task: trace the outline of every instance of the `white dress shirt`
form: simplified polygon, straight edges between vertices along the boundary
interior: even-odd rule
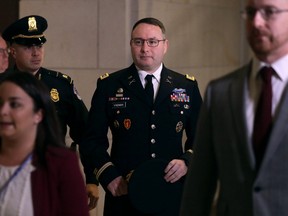
[[[270,65],[260,61],[255,57],[253,57],[252,68],[248,82],[248,88],[245,92],[246,121],[247,123],[248,136],[251,141],[252,137],[253,129],[255,112],[258,101],[260,94],[262,85],[262,81],[258,74],[261,68],[265,66],[271,66],[274,70],[276,74],[273,74],[271,82],[272,82],[272,119],[277,112],[278,106],[285,87],[288,81],[288,54]]]
[[[145,88],[146,82],[145,78],[147,74],[148,75],[153,75],[154,77],[153,76],[152,81],[154,92],[154,101],[156,97],[159,89],[161,76],[161,73],[163,66],[162,62],[161,65],[159,67],[155,72],[151,74],[152,73],[148,73],[145,71],[141,70],[138,68],[137,67],[138,71],[139,77],[142,84],[143,88]]]

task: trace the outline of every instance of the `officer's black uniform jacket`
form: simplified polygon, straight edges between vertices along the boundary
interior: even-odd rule
[[[68,76],[59,72],[54,71],[46,69],[41,67],[38,71],[35,76],[40,80],[47,86],[50,93],[51,99],[55,103],[57,113],[59,118],[64,139],[67,131],[67,126],[69,126],[69,135],[73,141],[73,143],[79,144],[84,134],[85,128],[87,123],[88,111],[80,96],[79,96],[71,78]],[[19,72],[19,70],[15,67],[13,72]]]
[[[92,99],[91,108],[89,112],[87,132],[83,141],[80,145],[80,152],[82,156],[87,183],[95,182],[95,175],[104,188],[115,178],[120,175],[124,177],[139,165],[143,161],[153,158],[165,159],[169,161],[173,159],[181,158],[188,162],[192,154],[188,150],[192,148],[195,132],[197,119],[202,100],[196,81],[188,79],[183,75],[172,71],[163,66],[159,90],[156,98],[154,104],[150,104],[140,80],[136,67],[132,64],[130,67],[100,78],[97,82],[97,86]],[[112,143],[111,154],[107,153],[109,146],[109,140],[107,136],[108,128],[110,128],[112,133]],[[182,135],[185,128],[187,139],[185,143],[185,149],[183,152]],[[87,169],[88,165],[94,168],[94,176],[91,169]],[[181,94],[176,92],[182,92],[182,101],[180,102]],[[177,97],[173,98],[173,91]]]

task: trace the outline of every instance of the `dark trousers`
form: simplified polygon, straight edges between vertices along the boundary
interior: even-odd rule
[[[104,207],[104,216],[177,216],[179,215],[179,211],[181,200],[181,194],[183,194],[179,192],[179,194],[172,196],[169,198],[169,202],[167,204],[167,209],[160,213],[152,214],[148,214],[142,213],[138,211],[134,208],[133,207],[129,199],[128,195],[123,196],[119,197],[113,197],[110,193],[106,193]]]

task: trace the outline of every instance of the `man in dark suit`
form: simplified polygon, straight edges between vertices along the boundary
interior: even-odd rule
[[[186,178],[180,216],[209,216],[211,204],[215,192],[217,180],[220,184],[217,207],[217,215],[234,216],[262,216],[287,215],[288,197],[288,171],[287,167],[288,161],[288,92],[287,86],[288,78],[288,29],[283,27],[288,23],[288,0],[248,0],[242,15],[246,21],[247,39],[254,53],[253,59],[250,63],[228,75],[213,81],[208,85],[203,105],[199,119],[194,151],[194,156]]]
[[[167,161],[166,168],[158,172],[163,173],[163,179],[171,185],[181,182],[186,174],[188,165],[192,154],[192,148],[198,114],[202,101],[196,80],[192,77],[180,74],[166,68],[162,62],[168,47],[168,41],[165,36],[165,29],[162,23],[154,18],[145,18],[138,21],[132,28],[130,45],[134,63],[129,67],[111,74],[105,74],[98,79],[97,88],[93,96],[91,109],[89,112],[87,133],[84,140],[80,146],[80,151],[86,164],[95,169],[94,174],[86,170],[86,178],[88,182],[96,177],[102,185],[106,192],[104,211],[105,216],[112,216],[143,215],[132,206],[128,198],[128,180],[135,169],[145,161],[160,159]],[[166,206],[166,212],[159,212],[159,215],[178,215],[180,195],[174,204]],[[108,153],[109,141],[107,136],[108,128],[112,131],[112,137],[111,154]],[[187,137],[183,151],[182,138],[184,129]],[[152,83],[145,80],[146,75],[152,75]],[[166,199],[174,199],[177,194],[169,194]],[[149,185],[139,185],[139,187],[149,187]],[[146,199],[154,199],[152,195]],[[157,215],[153,213],[148,215]]]
[[[60,122],[64,140],[67,132],[67,125],[69,128],[69,134],[74,143],[70,144],[73,149],[82,141],[87,123],[88,111],[77,91],[72,79],[67,75],[60,72],[47,69],[42,67],[44,59],[44,43],[46,42],[46,38],[43,32],[48,28],[47,20],[43,17],[35,15],[32,15],[21,18],[10,25],[3,31],[2,37],[10,44],[10,52],[15,61],[15,65],[12,71],[8,71],[8,73],[21,72],[27,72],[33,74],[47,86],[50,92],[51,98],[55,105]],[[96,180],[93,184],[86,186],[89,191],[90,203],[90,208],[95,208],[98,198],[98,189],[96,185]]]

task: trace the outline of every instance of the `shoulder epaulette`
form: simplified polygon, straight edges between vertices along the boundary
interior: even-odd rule
[[[49,71],[49,73],[47,73],[53,76],[61,78],[65,80],[67,80],[71,85],[73,82],[73,81],[71,77],[65,74],[59,72],[53,71]]]
[[[196,80],[194,76],[191,76],[187,74],[185,75],[186,79],[188,79],[194,81]]]
[[[101,81],[102,80],[110,76],[108,75],[110,74],[106,73],[105,74],[100,76]]]

